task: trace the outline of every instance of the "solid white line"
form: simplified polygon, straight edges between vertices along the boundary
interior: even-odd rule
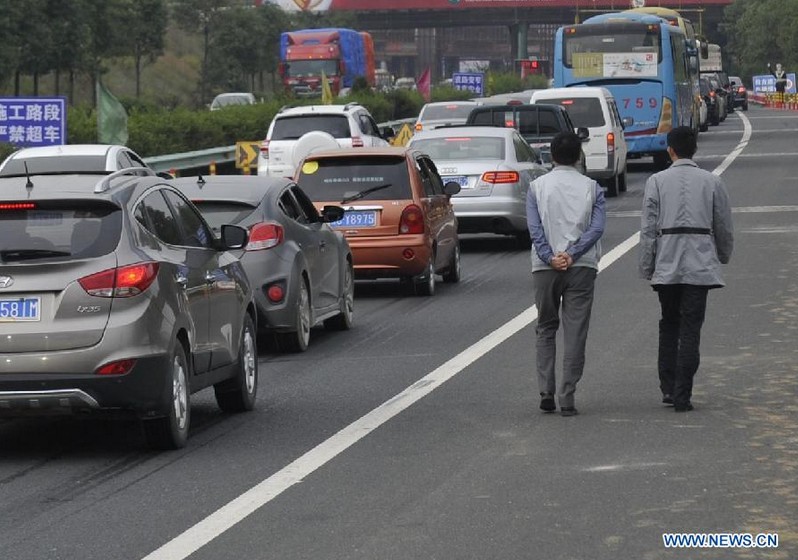
[[[794,212],[798,211],[798,205],[787,205],[783,206],[766,206],[738,207],[732,208],[732,213],[769,213],[790,212]],[[623,211],[607,212],[607,218],[641,218],[641,211],[633,211]]]
[[[740,113],[739,116],[743,123],[744,129],[742,138],[738,145],[712,173],[719,176],[728,168],[747,146],[752,134],[752,127],[750,122],[744,114]]]
[[[156,550],[146,556],[143,560],[183,560],[327,463],[379,427],[454,377],[482,357],[536,320],[538,309],[533,305],[488,335],[443,364],[404,390],[307,452],[288,465],[231,501]],[[600,273],[636,246],[639,241],[639,231],[603,256],[598,267]],[[720,175],[733,160],[727,160],[714,172]],[[740,144],[747,143],[745,133]],[[747,124],[750,138],[750,124],[744,119]]]
[[[768,153],[747,153],[738,155],[738,159],[778,158],[784,159],[798,156],[798,152],[772,152]],[[704,154],[693,158],[694,161],[701,161],[716,160],[722,158],[727,158],[728,154]]]

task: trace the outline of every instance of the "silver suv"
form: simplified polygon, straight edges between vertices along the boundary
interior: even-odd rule
[[[149,444],[157,448],[177,448],[185,445],[190,423],[190,394],[213,384],[218,405],[225,411],[245,411],[254,407],[257,385],[256,313],[250,285],[240,264],[228,251],[247,245],[247,231],[237,226],[223,226],[218,240],[194,206],[178,190],[146,168],[131,168],[100,177],[89,175],[40,175],[0,178],[0,415],[11,416],[93,412],[115,412],[140,418]]]
[[[258,174],[289,178],[294,176],[297,164],[314,151],[326,149],[388,146],[388,139],[394,136],[393,129],[387,128],[381,131],[367,109],[356,103],[349,103],[345,105],[315,105],[281,109],[271,122],[266,138],[261,144],[258,166]]]

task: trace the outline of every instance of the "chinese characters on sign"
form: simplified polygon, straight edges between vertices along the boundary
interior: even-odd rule
[[[754,92],[758,94],[775,93],[776,91],[776,78],[772,75],[758,75],[753,77]],[[796,93],[796,73],[788,73],[787,76],[786,93]]]
[[[573,59],[574,77],[657,77],[657,53],[644,53],[573,53]]]
[[[474,93],[478,96],[484,96],[484,73],[474,72],[457,72],[452,74],[452,84],[455,89],[460,90],[470,91]]]
[[[0,142],[8,143],[20,147],[26,147],[52,145],[62,145],[66,143],[66,106],[64,97],[48,98],[33,98],[11,97],[9,98],[0,98]]]

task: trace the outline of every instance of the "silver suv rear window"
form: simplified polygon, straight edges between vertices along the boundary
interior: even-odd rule
[[[302,115],[300,116],[286,117],[276,118],[270,141],[289,140],[294,140],[298,139],[305,134],[312,131],[320,131],[327,132],[335,138],[350,138],[351,136],[348,117],[344,115]]]
[[[118,206],[105,202],[84,200],[56,201],[0,201],[0,263],[48,260],[67,260],[96,257],[110,253],[118,245],[121,233],[122,213]]]
[[[358,200],[408,200],[413,198],[411,190],[406,159],[402,157],[375,156],[371,157],[357,157],[323,158],[306,162],[302,167],[298,183],[310,199],[315,202],[340,202],[361,192],[377,187],[387,186],[364,196]]]

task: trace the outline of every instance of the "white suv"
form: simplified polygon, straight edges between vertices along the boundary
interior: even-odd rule
[[[258,161],[258,174],[282,177],[293,177],[297,166],[307,155],[319,149],[388,146],[386,139],[393,135],[391,130],[381,132],[368,110],[356,103],[349,103],[345,105],[315,105],[281,109],[271,123],[265,140],[261,143],[260,154]]]

